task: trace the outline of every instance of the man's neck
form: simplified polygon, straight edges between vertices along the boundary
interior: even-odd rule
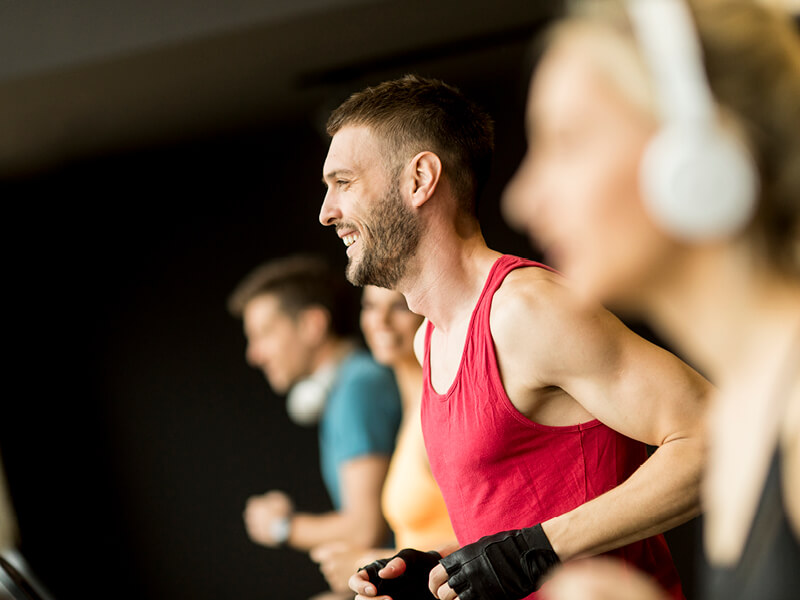
[[[446,331],[470,315],[482,290],[489,270],[501,254],[488,248],[481,233],[477,232],[465,239],[455,234],[438,236],[434,239],[429,238],[421,243],[414,260],[414,270],[396,288],[404,295],[411,310],[426,317],[439,329]]]
[[[355,344],[352,340],[345,338],[332,337],[325,341],[317,350],[314,355],[311,372],[314,373],[332,364],[336,364],[340,362],[355,349]]]

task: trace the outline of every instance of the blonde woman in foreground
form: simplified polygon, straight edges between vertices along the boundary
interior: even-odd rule
[[[711,129],[717,128],[753,157],[755,193],[750,204],[746,194],[719,203],[724,187],[735,181],[734,192],[747,189],[746,167],[729,169],[712,185],[704,185],[693,216],[672,209],[656,198],[642,158],[654,155],[652,140],[681,107],[666,101],[647,55],[647,42],[624,3],[591,2],[597,10],[578,12],[554,26],[531,84],[527,111],[529,150],[507,191],[504,206],[508,220],[527,231],[556,267],[573,280],[587,299],[643,313],[663,336],[720,388],[707,420],[710,436],[709,464],[703,481],[704,551],[710,567],[704,575],[704,599],[790,599],[800,595],[800,38],[785,14],[748,0],[689,2],[692,26],[697,29],[713,100]],[[551,599],[656,599],[663,593],[645,577],[609,560],[589,560],[563,566],[543,589]],[[689,174],[681,172],[666,203],[678,203],[701,186],[688,190]],[[700,119],[686,139],[687,146],[708,132]],[[693,165],[706,168],[703,152],[696,152]],[[685,48],[674,43],[677,55]]]

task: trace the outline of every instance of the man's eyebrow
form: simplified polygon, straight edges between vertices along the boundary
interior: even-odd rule
[[[335,179],[342,175],[351,175],[354,173],[348,169],[337,169],[324,174],[322,181],[327,186],[327,181]]]

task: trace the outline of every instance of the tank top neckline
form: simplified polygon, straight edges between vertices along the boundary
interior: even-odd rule
[[[731,564],[719,564],[708,560],[708,568],[719,573],[735,573],[747,563],[753,563],[757,559],[752,549],[754,545],[758,546],[765,538],[760,526],[762,520],[774,528],[776,520],[780,516],[774,511],[769,515],[764,515],[765,506],[772,502],[773,508],[778,505],[784,517],[788,514],[782,492],[783,473],[781,469],[782,449],[782,429],[779,422],[775,431],[767,470],[762,482],[761,492],[751,519],[738,557]],[[798,327],[792,336],[786,356],[781,361],[770,396],[777,400],[784,396],[789,397],[792,392],[794,368],[800,355],[800,327]]]
[[[501,262],[514,257],[503,253],[493,263],[487,275],[480,294],[472,310],[462,349],[458,367],[452,381],[444,393],[439,393],[435,388],[432,381],[430,355],[431,338],[435,325],[429,320],[425,332],[424,374],[426,384],[432,396],[440,401],[446,401],[453,393],[461,376],[464,366],[467,348],[473,328],[477,312],[483,301],[495,273]]]

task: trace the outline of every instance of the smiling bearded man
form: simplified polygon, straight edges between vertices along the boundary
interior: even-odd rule
[[[358,241],[362,246],[362,251],[358,260],[350,256],[346,271],[347,279],[356,286],[372,285],[392,290],[405,273],[410,260],[416,252],[421,235],[419,217],[402,202],[397,176],[384,198],[379,201],[365,220],[364,234],[348,234],[352,237],[342,236],[348,248]],[[341,223],[337,225],[337,232],[350,232],[356,230],[355,224]]]
[[[684,596],[662,532],[698,514],[698,481],[704,458],[700,427],[710,386],[700,375],[668,352],[639,337],[601,306],[582,304],[565,279],[543,265],[488,249],[477,221],[475,203],[488,178],[493,149],[492,120],[454,88],[436,80],[409,76],[355,93],[330,116],[327,129],[332,138],[322,177],[328,187],[319,220],[334,227],[347,246],[348,276],[354,283],[390,286],[405,295],[410,310],[426,317],[414,345],[424,370],[421,416],[427,454],[461,548],[439,548],[437,555],[408,549],[390,561],[374,563],[351,577],[350,585],[360,600],[384,593],[397,600],[435,596],[443,600],[508,599],[527,597],[539,587],[543,575],[558,561],[609,552],[650,573],[676,600]],[[659,447],[648,459],[646,444]],[[394,160],[397,174],[385,164]]]

